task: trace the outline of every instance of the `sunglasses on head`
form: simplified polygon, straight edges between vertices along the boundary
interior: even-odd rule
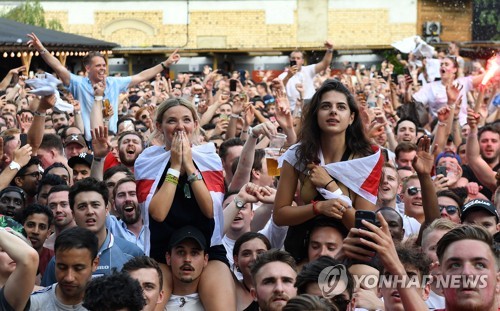
[[[441,213],[443,209],[446,209],[447,214],[452,215],[456,214],[458,211],[458,207],[451,205],[443,206],[445,205],[439,205],[439,209]]]
[[[414,186],[407,188],[407,194],[413,196],[417,194],[417,193],[422,191],[421,188],[419,188]]]

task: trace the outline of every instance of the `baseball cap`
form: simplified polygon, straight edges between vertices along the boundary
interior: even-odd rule
[[[187,239],[194,239],[200,246],[203,251],[207,249],[206,241],[205,237],[200,230],[193,226],[185,226],[173,232],[170,239],[169,244],[169,251],[174,247],[182,242]]]
[[[88,166],[91,167],[93,159],[93,155],[92,154],[88,154],[84,152],[84,153],[79,154],[78,156],[74,156],[69,159],[68,162],[69,167],[73,168],[75,164],[83,164]]]
[[[83,147],[87,147],[85,140],[82,134],[72,134],[67,137],[66,138],[64,142],[64,147],[65,147],[71,143],[76,143]]]
[[[265,104],[265,105],[272,104],[276,101],[275,100],[273,96],[269,95],[265,95],[263,98],[263,100]]]
[[[493,203],[487,200],[479,199],[474,199],[465,204],[462,209],[461,219],[462,223],[471,212],[480,211],[485,211],[490,214],[496,217],[496,222],[498,223],[500,218],[497,211],[495,205],[494,207]]]
[[[458,162],[459,165],[461,165],[461,159],[459,155],[453,152],[449,151],[445,151],[438,154],[438,155],[435,160],[436,166],[438,162],[439,164],[439,160],[444,157],[455,158]]]

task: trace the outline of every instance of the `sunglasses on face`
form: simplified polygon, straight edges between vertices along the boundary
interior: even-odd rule
[[[135,129],[140,132],[145,133],[148,129],[144,127],[145,128],[140,127]]]
[[[407,189],[407,194],[411,196],[413,196],[417,194],[417,193],[422,191],[421,188],[419,188],[412,186]]]
[[[444,210],[445,208],[448,215],[453,215],[457,213],[458,211],[458,207],[451,205],[443,206],[445,205],[439,205],[440,212],[442,212],[443,208]]]

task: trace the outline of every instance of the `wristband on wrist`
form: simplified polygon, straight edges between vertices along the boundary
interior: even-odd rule
[[[229,116],[232,118],[238,118],[241,116],[239,114],[233,113]]]
[[[335,179],[331,179],[324,187],[325,190],[329,184],[335,181],[333,180]]]
[[[163,63],[165,62],[162,62],[160,63],[164,71],[167,71],[168,69],[168,67]]]
[[[327,52],[332,53],[333,53],[333,49],[327,49]]]
[[[39,111],[34,111],[33,114],[34,116],[38,116],[45,117],[46,115],[46,113],[38,112]]]
[[[167,173],[165,180],[165,182],[167,182],[171,183],[175,185],[178,185],[178,177],[174,176],[175,175],[169,174]]]
[[[102,158],[98,157],[93,157],[93,160],[97,162],[101,162]]]
[[[169,168],[167,171],[167,175],[169,174],[175,176],[173,177],[179,178],[180,174],[180,171],[177,170],[172,168]]]
[[[95,96],[94,99],[96,101],[102,101],[103,100],[103,96]]]
[[[48,50],[44,48],[45,49],[43,49],[40,51],[39,52],[40,55],[42,55],[49,52],[48,51]]]
[[[311,200],[313,201],[311,201],[312,205],[312,210],[315,216],[319,215],[321,214],[317,206],[318,201]]]

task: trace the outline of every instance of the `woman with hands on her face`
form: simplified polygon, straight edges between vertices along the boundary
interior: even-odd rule
[[[165,274],[166,293],[169,294],[172,289],[171,273],[166,264],[165,255],[171,235],[175,230],[187,225],[195,226],[204,234],[206,241],[210,241],[209,262],[202,272],[198,292],[206,310],[221,310],[235,303],[234,295],[229,295],[225,292],[217,291],[210,283],[215,279],[230,292],[234,289],[222,240],[222,225],[223,221],[222,206],[224,183],[221,160],[216,153],[214,144],[197,145],[199,132],[199,120],[194,106],[186,99],[174,98],[166,101],[158,106],[155,119],[156,129],[163,137],[164,146],[152,146],[143,151],[135,162],[135,174],[138,181],[138,198],[142,208],[145,224],[149,229],[150,233],[145,242],[145,252],[160,263]]]

